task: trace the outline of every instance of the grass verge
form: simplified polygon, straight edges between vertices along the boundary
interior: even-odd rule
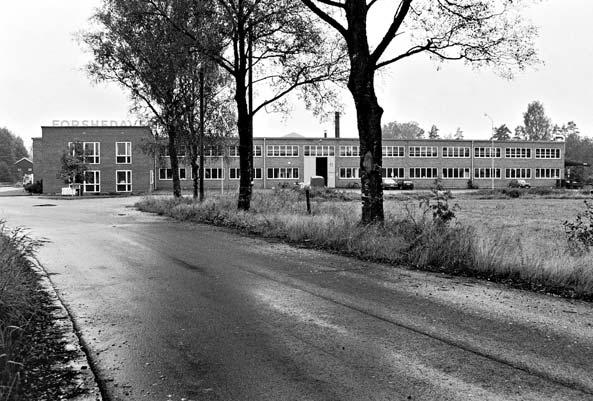
[[[72,358],[72,352],[65,350],[60,331],[53,323],[49,298],[48,294],[42,290],[39,284],[39,276],[33,268],[36,250],[43,242],[33,240],[21,229],[10,230],[0,220],[0,401],[49,400],[67,399],[80,391],[70,384],[74,382],[72,370],[60,368]]]
[[[364,259],[413,268],[482,278],[507,283],[520,288],[553,293],[568,297],[593,301],[593,257],[589,255],[572,256],[560,245],[547,247],[545,252],[532,252],[521,244],[522,238],[493,231],[494,235],[480,231],[470,223],[453,220],[445,224],[433,217],[435,199],[430,199],[420,207],[417,202],[392,201],[386,205],[386,219],[383,225],[360,225],[360,206],[358,202],[338,201],[324,195],[312,197],[312,214],[306,214],[304,193],[296,190],[286,189],[266,193],[254,192],[251,211],[247,212],[236,210],[236,195],[214,196],[199,204],[188,198],[175,199],[168,197],[147,197],[135,205],[141,210],[168,216],[179,220],[218,225],[265,237],[279,238],[292,243],[328,250]]]

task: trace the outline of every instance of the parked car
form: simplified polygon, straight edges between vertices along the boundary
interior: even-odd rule
[[[399,189],[398,182],[396,182],[396,180],[392,178],[382,178],[382,185],[383,189]]]
[[[398,181],[399,187],[400,189],[405,190],[413,190],[414,188],[414,183],[411,181],[408,180]]]
[[[519,179],[517,180],[512,180],[508,185],[509,187],[514,188],[529,188],[532,186],[523,179]]]
[[[396,180],[392,178],[383,178],[382,181],[383,189],[409,190],[414,189],[414,185],[412,181],[406,180]]]
[[[562,179],[564,180],[560,180],[560,186],[561,188],[574,189],[582,189],[583,187],[583,183],[579,181],[573,180],[566,180]]]

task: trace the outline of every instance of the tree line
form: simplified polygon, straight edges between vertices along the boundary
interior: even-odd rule
[[[521,17],[525,2],[514,0],[468,0],[461,2],[442,0],[404,0],[392,2],[364,0],[105,0],[93,19],[99,28],[81,35],[82,42],[94,57],[87,70],[96,81],[116,81],[131,93],[135,112],[151,115],[159,137],[166,138],[173,176],[174,196],[181,196],[178,172],[177,149],[182,142],[189,145],[193,169],[203,165],[200,155],[206,140],[227,135],[239,137],[240,183],[237,207],[247,211],[251,203],[253,159],[253,116],[262,110],[289,111],[291,102],[298,100],[318,114],[338,105],[340,88],[347,87],[355,104],[360,145],[360,167],[363,223],[381,222],[384,218],[381,178],[382,154],[382,109],[375,94],[375,74],[380,70],[419,54],[425,54],[437,61],[461,60],[475,67],[490,67],[508,78],[515,71],[539,62],[533,46],[537,30]],[[383,30],[373,29],[373,35],[369,35],[369,15],[389,16]]]
[[[22,138],[15,135],[9,130],[6,128],[0,128],[0,182],[9,182],[13,183],[23,177],[18,177],[16,165],[14,163],[24,157],[30,157],[25,147]]]

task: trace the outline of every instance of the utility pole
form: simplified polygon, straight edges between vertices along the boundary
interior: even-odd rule
[[[491,189],[494,190],[494,175],[495,177],[494,162],[495,153],[494,144],[494,126],[493,119],[486,113],[484,113],[485,118],[486,117],[490,120],[491,124],[491,148],[490,152],[491,156]]]
[[[204,197],[204,125],[205,115],[204,74],[204,62],[202,62],[200,66],[199,77],[199,82],[200,120],[199,145],[199,164],[198,168],[199,180],[199,201],[203,203]]]

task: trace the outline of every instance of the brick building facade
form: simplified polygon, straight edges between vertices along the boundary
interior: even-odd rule
[[[65,184],[59,176],[62,155],[69,150],[69,144],[78,143],[84,151],[84,159],[88,170],[85,174],[84,193],[145,193],[150,191],[154,181],[154,157],[146,154],[143,150],[143,145],[153,140],[152,132],[146,127],[42,127],[42,137],[33,139],[33,152],[35,157],[34,172],[35,180],[43,180],[43,193],[48,194],[60,193]]]
[[[436,178],[441,178],[446,188],[467,188],[470,180],[480,188],[506,187],[512,179],[524,179],[533,186],[553,186],[564,177],[564,161],[565,145],[563,141],[507,141],[424,139],[407,140],[385,139],[383,143],[383,176],[413,181],[415,188],[430,188]],[[71,142],[83,143],[88,169],[85,193],[145,193],[155,189],[172,189],[172,175],[168,155],[150,156],[145,153],[142,145],[154,139],[148,127],[42,127],[42,137],[33,139],[33,148],[35,159],[35,180],[43,179],[44,193],[59,193],[64,184],[59,177],[61,156]],[[360,186],[359,172],[360,158],[358,138],[309,138],[293,135],[279,138],[254,138],[254,171],[253,182],[255,188],[272,188],[282,185],[309,181],[311,176],[323,176],[328,187],[344,188]],[[205,148],[205,189],[236,190],[239,185],[239,154],[236,146],[218,146]],[[180,175],[182,188],[189,189],[193,186],[190,164],[184,150],[180,149]]]
[[[493,150],[491,141],[481,140],[439,140],[417,139],[413,140],[383,139],[383,176],[413,181],[415,188],[430,188],[436,178],[441,178],[446,188],[467,188],[469,179],[479,188],[506,187],[514,179],[524,179],[533,186],[555,186],[558,180],[564,178],[564,155],[565,147],[563,141],[495,141]],[[281,137],[277,138],[254,138],[254,188],[272,188],[282,184],[291,184],[309,181],[311,176],[323,176],[328,187],[344,188],[360,186],[359,169],[360,159],[358,138],[325,138]],[[205,162],[205,188],[228,190],[237,190],[239,183],[239,160],[236,146],[207,148]],[[171,174],[166,157],[160,157],[156,174],[158,188],[171,188]],[[182,158],[179,163],[182,188],[190,188],[192,184],[189,163]]]

